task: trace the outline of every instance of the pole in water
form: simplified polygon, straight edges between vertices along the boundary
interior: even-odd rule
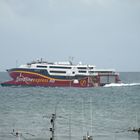
[[[20,138],[22,135],[23,134],[17,131],[15,132],[14,128],[11,134],[16,137],[19,139],[17,140],[20,140]]]
[[[87,136],[83,136],[83,140],[93,140],[93,137],[88,134],[90,133],[87,133]]]
[[[139,132],[138,133],[138,140],[140,140],[140,128],[134,128],[127,131]]]
[[[55,125],[56,114],[52,114],[52,118],[51,118],[50,122],[52,126],[50,129],[52,136],[50,139],[50,140],[54,140],[54,137]]]

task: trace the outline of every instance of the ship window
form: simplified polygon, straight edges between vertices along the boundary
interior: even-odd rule
[[[93,69],[93,67],[88,67],[89,69]]]
[[[95,73],[95,71],[89,71],[89,73]]]
[[[79,69],[87,69],[87,67],[76,67]]]
[[[45,66],[37,65],[38,68],[47,68],[47,66]]]
[[[86,73],[86,71],[77,71],[80,73]]]
[[[50,66],[50,68],[61,69],[71,69],[71,67],[67,67],[59,66]]]
[[[65,71],[50,71],[50,73],[63,73],[63,74],[67,72]]]
[[[97,71],[100,73],[113,73],[113,71]]]
[[[47,75],[47,73],[48,75],[47,70],[40,70],[40,73],[44,75]]]
[[[32,71],[36,72],[40,72],[40,69],[35,69]]]

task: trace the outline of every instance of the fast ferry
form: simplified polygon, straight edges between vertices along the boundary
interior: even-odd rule
[[[114,69],[97,69],[96,66],[92,65],[86,65],[81,63],[81,62],[78,64],[74,64],[70,61],[66,62],[56,62],[52,63],[45,61],[41,60],[33,61],[33,62],[22,65],[17,68],[8,69],[7,71],[12,78],[13,79],[0,84],[3,86],[35,86],[54,87],[92,87],[103,86],[107,84],[114,83],[118,83],[120,82],[119,75]]]

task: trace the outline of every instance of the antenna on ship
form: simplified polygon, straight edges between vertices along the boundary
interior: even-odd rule
[[[16,60],[16,68],[18,65],[18,60]]]
[[[69,57],[69,61],[72,66],[74,58],[75,57],[69,56]]]

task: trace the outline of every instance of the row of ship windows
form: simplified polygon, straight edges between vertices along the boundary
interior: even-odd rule
[[[62,69],[71,69],[73,67],[68,67],[56,66],[49,66],[49,68]],[[47,68],[47,66],[45,66],[37,65],[38,68]],[[87,69],[87,67],[77,67],[77,69]],[[88,69],[93,69],[93,67],[89,67]]]
[[[49,73],[58,74],[66,74],[66,71],[62,71],[52,70],[48,72],[51,72]],[[38,69],[34,70],[35,71],[46,75],[47,74],[48,74],[47,70],[43,70]],[[81,70],[83,71],[80,70],[77,72],[83,74],[89,72],[91,74],[96,72],[94,71],[87,71]],[[97,72],[100,73],[104,73],[105,74],[107,72]],[[75,74],[74,70],[72,73],[73,74]],[[108,71],[108,73],[109,73],[109,72]]]
[[[50,73],[61,73],[65,74],[67,72],[65,71],[50,71]],[[77,71],[80,73],[86,73],[88,71]],[[74,74],[75,74],[75,72],[71,72]]]
[[[67,72],[65,71],[50,71],[50,73],[61,73],[65,74]],[[87,73],[87,71],[77,71],[80,73]],[[89,71],[90,74],[91,72],[91,74],[96,72],[94,71]],[[108,72],[98,72],[101,73],[110,73]],[[72,73],[75,74],[74,70]]]
[[[61,73],[65,74],[67,72],[65,71],[50,71],[50,73]],[[80,73],[87,73],[87,71],[77,71]],[[90,73],[94,73],[94,71],[90,71]],[[75,74],[74,70],[72,73]]]
[[[49,72],[52,73],[61,73],[65,74],[67,72],[65,71],[54,70],[50,70]],[[36,69],[33,71],[37,72],[46,73],[47,71],[47,70]],[[88,71],[77,71],[80,73],[86,73]],[[74,70],[72,73],[75,74]],[[92,71],[91,70],[91,72],[92,72]]]
[[[52,70],[48,71],[51,73],[61,73],[65,74],[66,72],[66,71]],[[93,74],[91,73],[95,73],[95,71],[90,71],[82,70],[77,71],[80,73],[88,73],[86,72]],[[107,73],[111,73],[110,74],[115,72],[111,71],[98,71],[98,73],[105,73],[103,74]],[[34,71],[39,72],[46,72],[46,70],[37,69]],[[74,70],[72,73],[75,74]]]

